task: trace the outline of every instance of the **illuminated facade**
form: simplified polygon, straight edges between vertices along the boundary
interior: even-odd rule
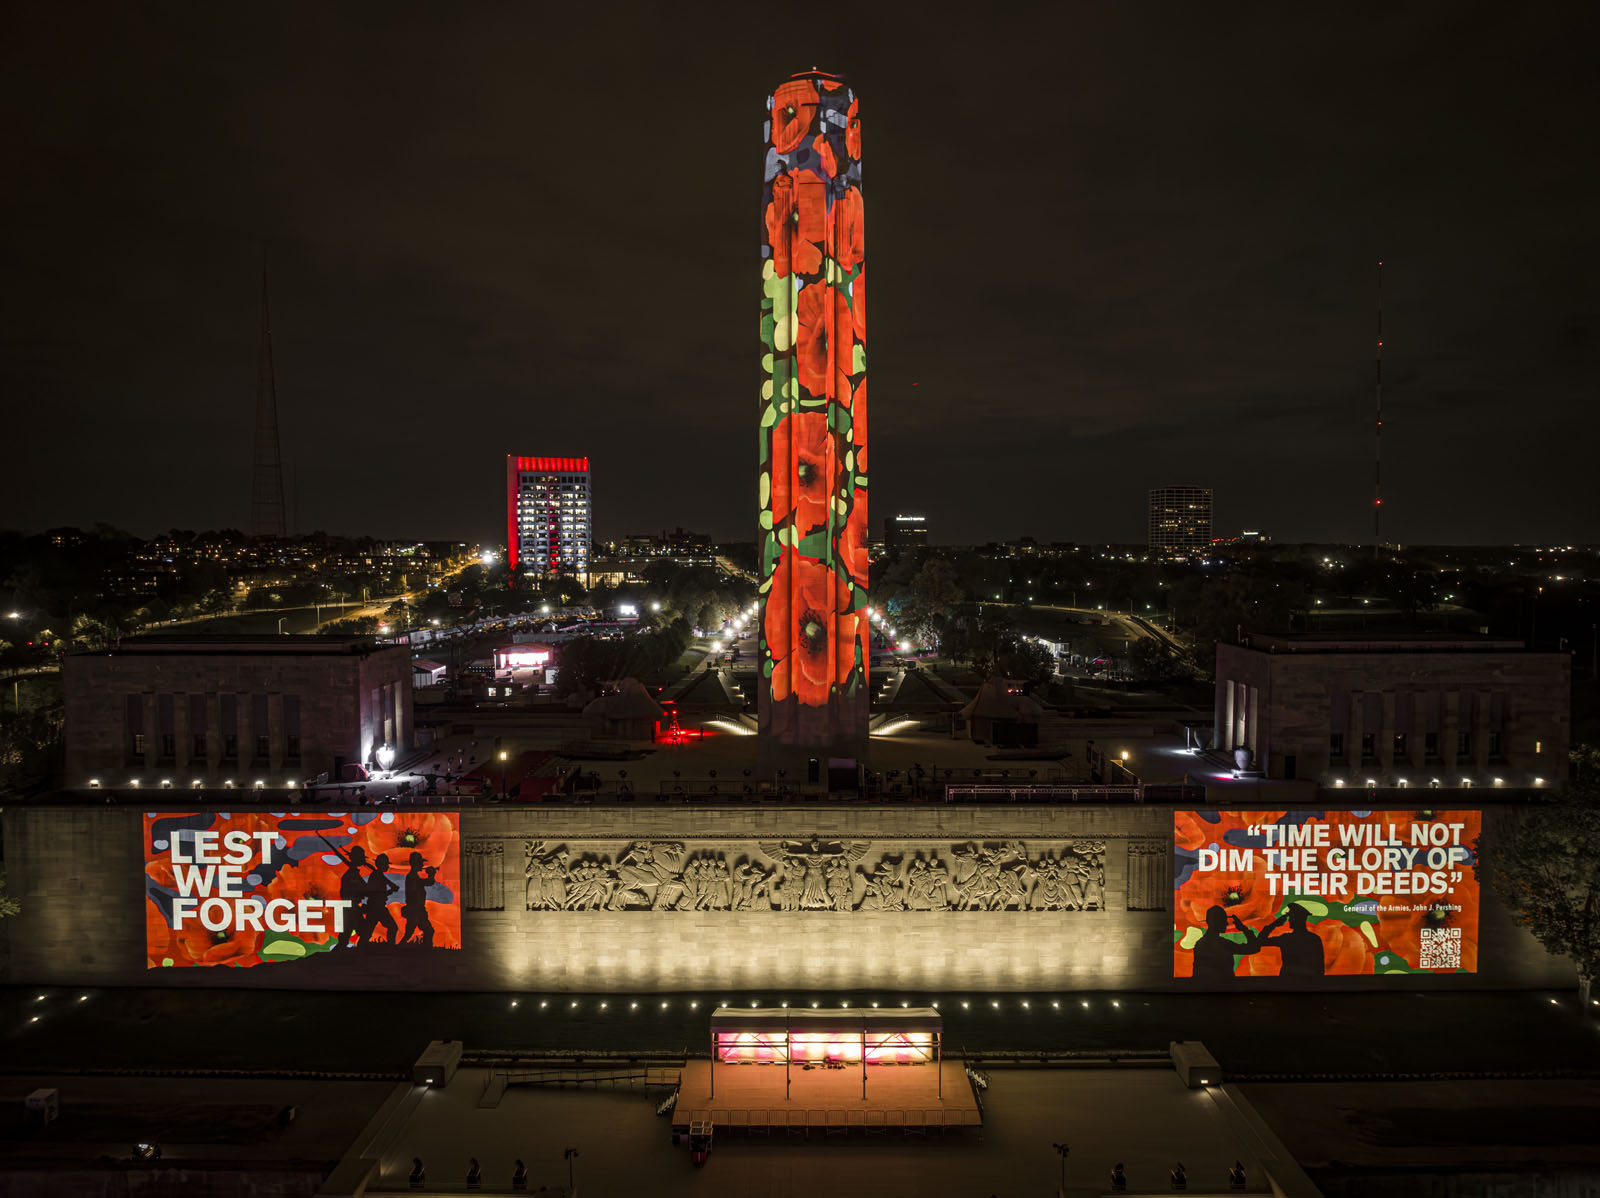
[[[1181,553],[1206,550],[1210,547],[1212,536],[1212,492],[1210,488],[1194,486],[1151,488],[1148,493],[1148,546],[1169,553]]]
[[[864,758],[868,714],[866,618],[868,576],[866,322],[859,100],[840,78],[815,71],[794,76],[768,96],[762,212],[762,384],[759,405],[759,545],[763,679],[758,698],[765,769],[830,758]]]
[[[587,578],[590,570],[592,533],[590,495],[590,463],[588,458],[506,456],[507,549],[509,564],[514,572],[522,563],[538,574],[567,574]]]

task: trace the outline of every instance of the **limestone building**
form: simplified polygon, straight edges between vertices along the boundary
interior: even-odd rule
[[[1426,634],[1343,637],[1310,634],[1250,635],[1242,645],[1217,645],[1214,742],[1220,750],[1249,749],[1255,765],[1273,779],[1310,779],[1324,786],[1532,787],[1559,782],[1566,777],[1570,732],[1570,655],[1528,651],[1520,640]]]
[[[113,649],[73,655],[65,660],[66,778],[68,786],[208,787],[276,787],[325,774],[336,779],[347,763],[371,764],[385,744],[403,757],[413,740],[412,667],[408,649],[354,636],[204,638],[154,636],[128,639]]]

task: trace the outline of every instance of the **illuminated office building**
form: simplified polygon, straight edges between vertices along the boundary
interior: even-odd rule
[[[1210,488],[1194,486],[1151,488],[1148,493],[1148,544],[1151,549],[1171,553],[1183,553],[1209,549],[1212,537],[1212,492]]]
[[[866,620],[868,563],[865,276],[859,106],[854,94],[838,76],[812,71],[793,76],[767,97],[762,210],[762,387],[758,405],[760,506],[758,534],[762,615],[762,683],[758,690],[765,768],[803,762],[815,771],[823,758],[860,759],[866,754],[868,709]]]
[[[538,574],[566,574],[587,578],[590,570],[592,533],[590,465],[589,458],[506,456],[507,553],[513,572],[521,565]]]
[[[899,514],[885,518],[883,528],[883,545],[886,553],[892,555],[900,551],[926,548],[929,543],[926,519],[924,515]]]

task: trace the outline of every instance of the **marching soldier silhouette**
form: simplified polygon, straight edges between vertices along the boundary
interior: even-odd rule
[[[409,943],[417,932],[421,933],[423,946],[432,946],[434,929],[428,917],[426,907],[426,890],[435,880],[439,867],[426,865],[420,852],[413,851],[409,856],[410,871],[405,877],[402,913],[405,920],[405,929],[399,943]]]

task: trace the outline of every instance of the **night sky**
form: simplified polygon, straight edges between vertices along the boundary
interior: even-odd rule
[[[1596,17],[1594,5],[1076,5],[941,24],[929,6],[730,6],[712,18],[674,4],[339,6],[196,4],[11,6],[0,34],[3,260],[0,381],[8,430],[0,524],[22,528],[106,521],[139,532],[248,525],[262,249],[269,255],[285,477],[298,493],[298,529],[429,538],[503,537],[503,454],[590,455],[600,537],[678,526],[744,540],[754,535],[762,101],[787,74],[815,66],[845,74],[862,99],[870,298],[873,525],[895,509],[927,512],[935,541],[1142,539],[1146,487],[1180,482],[1214,486],[1219,532],[1260,527],[1282,541],[1370,538],[1376,262],[1385,259],[1385,533],[1403,542],[1600,541],[1592,478],[1600,371]]]

